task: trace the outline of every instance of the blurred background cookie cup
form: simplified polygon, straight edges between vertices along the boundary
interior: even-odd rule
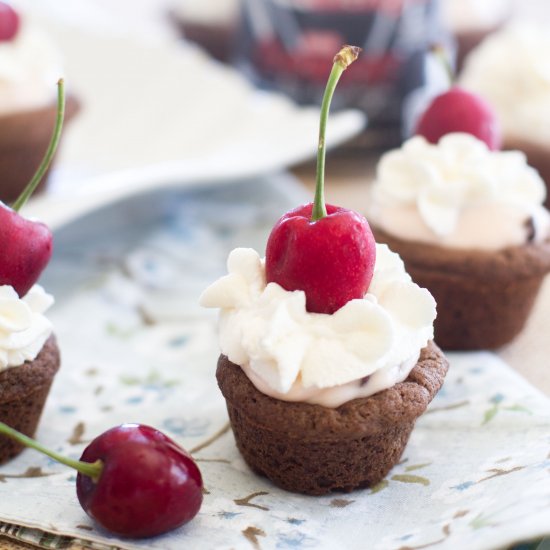
[[[42,27],[30,21],[25,12],[17,12],[10,5],[0,2],[0,8],[4,22],[13,21],[8,33],[4,27],[0,30],[0,171],[2,175],[0,186],[0,200],[9,203],[15,200],[32,177],[45,153],[53,130],[56,116],[56,82],[64,76],[62,54]],[[72,119],[79,109],[79,103],[74,95],[67,98],[66,121]],[[47,178],[44,178],[41,189],[47,184]]]
[[[220,61],[229,62],[232,56],[237,35],[240,5],[239,0],[173,0],[169,12],[170,19],[184,38],[189,41],[197,44],[207,51],[212,57]]]
[[[56,113],[56,103],[53,99],[50,105],[19,112],[0,114],[0,173],[2,173],[2,180],[0,184],[0,200],[8,204],[16,200],[37,169],[47,148],[53,130]],[[80,104],[75,96],[69,95],[66,102],[65,122],[69,122],[80,110]],[[49,170],[46,176],[39,185],[36,192],[44,191],[48,183]],[[55,90],[55,81],[51,87]]]

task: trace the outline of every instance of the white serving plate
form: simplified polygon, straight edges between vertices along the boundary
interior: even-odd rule
[[[153,2],[125,2],[126,9],[93,0],[48,0],[38,3],[32,0],[19,0],[19,5],[27,11],[32,23],[46,29],[63,53],[67,86],[82,102],[82,110],[67,128],[59,160],[61,176],[57,191],[74,186],[72,179],[122,170],[137,170],[164,163],[171,174],[177,174],[180,181],[204,179],[225,181],[237,177],[269,173],[313,157],[316,153],[319,111],[318,107],[301,107],[279,93],[260,91],[235,70],[214,61],[198,48],[174,37],[164,25],[134,24],[142,4],[152,12]],[[332,147],[356,135],[365,125],[365,115],[356,110],[333,114],[329,124],[327,146]],[[168,14],[165,1],[155,12],[157,19]]]

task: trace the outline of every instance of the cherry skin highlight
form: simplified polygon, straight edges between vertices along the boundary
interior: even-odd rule
[[[435,98],[420,118],[416,128],[415,134],[425,137],[430,143],[437,144],[440,138],[447,134],[457,132],[469,133],[485,143],[492,150],[500,150],[502,139],[500,128],[496,114],[490,105],[479,96],[454,85],[447,91]]]
[[[266,249],[266,282],[275,282],[287,290],[303,290],[306,295],[306,307],[309,312],[332,314],[351,300],[364,298],[373,276],[376,257],[375,241],[367,221],[363,216],[354,211],[330,205],[326,205],[328,215],[316,221],[311,221],[313,204],[309,203],[284,214],[275,225],[269,237]]]
[[[45,224],[23,218],[15,211],[0,203],[0,255],[3,259],[0,263],[0,285],[11,285],[22,298],[35,283],[51,258],[53,247],[53,237],[51,231]]]
[[[20,26],[20,19],[17,13],[10,5],[0,1],[0,42],[12,41],[17,34]]]
[[[97,437],[83,452],[81,461],[93,463],[99,460],[104,464],[97,480],[79,473],[77,477],[77,497],[84,511],[106,529],[122,536],[138,538],[155,536],[176,528],[191,520],[199,511],[202,501],[202,478],[198,467],[189,454],[161,432],[148,426],[133,424],[125,424],[111,429]]]

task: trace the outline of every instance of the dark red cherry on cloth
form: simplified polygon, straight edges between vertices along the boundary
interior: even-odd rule
[[[332,314],[351,300],[363,298],[367,291],[373,276],[375,260],[375,240],[366,219],[356,212],[331,205],[326,205],[327,215],[315,221],[311,221],[313,202],[286,213],[276,224],[269,237],[266,250],[266,282],[275,282],[287,290],[303,290],[306,295],[306,309],[311,312]]]
[[[133,424],[126,424],[111,429],[99,436],[87,447],[81,457],[81,461],[92,463],[100,460],[103,465],[99,478],[95,481],[89,476],[79,473],[77,477],[77,495],[82,508],[104,528],[114,533],[133,538],[151,537],[175,529],[192,519],[199,511],[202,501],[202,478],[198,467],[189,454],[161,432],[148,426]]]
[[[51,258],[53,246],[53,237],[49,228],[43,223],[22,217],[19,213],[38,185],[48,168],[55,153],[60,139],[65,109],[65,97],[63,80],[59,80],[58,85],[58,99],[56,120],[53,134],[44,157],[34,176],[10,208],[0,202],[0,285],[9,285],[13,287],[20,297],[24,296],[36,282]]]
[[[17,34],[20,26],[20,20],[19,16],[12,6],[4,2],[0,2],[0,42],[4,42],[13,40]]]
[[[325,132],[331,100],[341,74],[359,56],[360,48],[345,45],[334,58],[334,63],[328,80],[321,107],[315,197],[313,203],[302,206],[283,215],[275,225],[269,237],[266,249],[266,279],[268,283],[273,282],[290,291],[301,290],[305,292],[307,311],[317,313],[332,314],[351,300],[364,298],[373,276],[376,257],[375,241],[366,219],[357,212],[336,206],[325,205],[324,192],[325,162]]]
[[[141,538],[156,536],[176,528],[191,520],[198,512],[202,503],[203,482],[199,468],[188,453],[160,431],[148,426],[139,424],[124,424],[113,428],[101,434],[86,447],[80,461],[68,458],[46,448],[35,441],[0,421],[0,434],[38,451],[78,471],[76,486],[78,499],[84,511],[100,525],[111,532],[124,537]]]

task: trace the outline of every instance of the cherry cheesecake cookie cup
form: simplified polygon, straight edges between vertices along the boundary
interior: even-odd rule
[[[412,282],[399,258],[384,245],[377,245],[373,279],[364,298],[351,300],[333,314],[312,313],[306,310],[306,296],[302,290],[288,291],[276,283],[266,283],[264,262],[252,249],[236,249],[229,255],[227,275],[210,286],[201,297],[202,306],[221,308],[219,328],[222,354],[218,362],[217,381],[225,398],[234,435],[241,455],[252,469],[286,490],[313,495],[371,487],[381,481],[400,459],[416,420],[424,411],[443,383],[449,365],[443,354],[432,341],[435,302],[429,293]]]
[[[55,124],[56,112],[55,84],[63,73],[61,54],[45,32],[31,23],[25,13],[18,14],[9,4],[0,1],[0,13],[3,23],[0,33],[0,172],[3,178],[0,187],[0,200],[7,204],[11,203],[19,196],[26,184],[30,180],[46,151]],[[68,96],[66,107],[66,120],[72,119],[79,110],[79,101],[73,96]],[[48,179],[44,177],[39,188],[43,190]]]
[[[383,156],[379,164],[369,203],[369,213],[373,232],[378,240],[386,243],[401,256],[414,281],[430,290],[438,305],[438,314],[435,324],[435,339],[443,349],[458,350],[495,349],[509,342],[523,329],[544,277],[550,270],[550,213],[544,208],[545,186],[536,171],[528,166],[523,153],[490,151],[484,143],[467,134],[447,134],[435,146],[418,136],[406,142],[402,147]]]

